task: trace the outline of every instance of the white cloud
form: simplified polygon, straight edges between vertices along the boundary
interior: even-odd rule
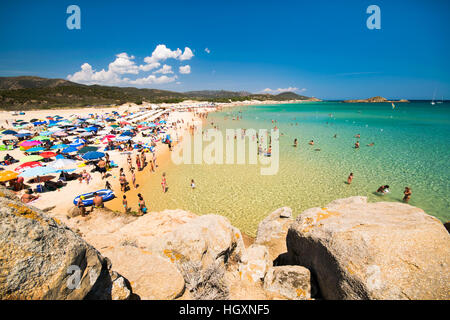
[[[205,53],[206,51],[209,55],[210,51],[211,53],[210,49],[206,48],[205,49]]]
[[[184,65],[186,66],[180,66],[179,68],[179,72],[182,74],[189,74],[191,71],[191,69],[189,65]]]
[[[308,90],[305,88],[300,89],[296,87],[288,87],[286,88],[282,88],[274,89],[266,88],[261,92],[268,93],[272,93],[270,94],[285,92],[296,92],[294,91],[302,92]]]
[[[131,80],[130,79],[129,84],[136,85],[140,85],[159,84],[163,84],[172,82],[176,80],[178,76],[169,77],[165,75],[158,77],[154,75],[150,75],[148,76],[143,78],[139,78],[135,80]]]
[[[160,84],[176,81],[177,76],[166,76],[166,74],[174,74],[171,66],[165,64],[159,69],[153,72],[155,74],[144,77],[134,79],[134,80],[122,76],[128,74],[138,75],[142,72],[148,72],[161,66],[161,62],[170,59],[176,59],[182,61],[191,59],[194,55],[191,49],[186,46],[183,53],[180,49],[172,50],[168,48],[163,44],[159,44],[155,49],[150,56],[144,58],[145,63],[141,65],[137,65],[135,61],[135,57],[124,52],[116,55],[115,60],[109,64],[107,70],[103,69],[97,71],[87,62],[82,65],[80,70],[67,76],[68,80],[79,83],[88,84],[115,85],[131,85]],[[189,65],[179,67],[180,74],[189,74],[191,70]],[[163,74],[159,78],[156,74]]]
[[[185,46],[184,52],[179,58],[180,61],[189,60],[194,56],[194,55],[190,48],[186,47]]]
[[[159,73],[166,74],[173,73],[172,68],[171,66],[164,64],[162,68],[156,71],[153,72],[155,73]]]
[[[130,56],[129,57],[127,53],[122,53],[117,55],[116,56],[116,60],[109,64],[109,70],[115,73],[120,74],[138,74],[139,72],[139,67],[137,66],[133,60],[136,58],[134,56]]]

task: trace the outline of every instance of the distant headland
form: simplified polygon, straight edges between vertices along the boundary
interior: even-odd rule
[[[389,100],[383,97],[379,96],[375,96],[367,99],[360,99],[344,100],[341,102],[346,103],[381,103],[385,102],[389,103],[396,102],[409,102],[409,101],[405,99],[397,100]]]

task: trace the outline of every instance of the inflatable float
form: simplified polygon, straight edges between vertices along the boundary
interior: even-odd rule
[[[73,201],[74,205],[77,205],[78,201],[80,197],[85,197],[82,201],[85,206],[92,206],[93,204],[94,193],[96,193],[102,197],[103,201],[104,202],[109,201],[115,198],[115,196],[112,190],[107,189],[103,189],[97,191],[84,194],[77,196]]]

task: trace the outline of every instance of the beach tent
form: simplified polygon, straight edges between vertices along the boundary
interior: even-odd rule
[[[105,156],[105,153],[101,152],[93,151],[89,152],[88,152],[83,155],[82,158],[86,160],[94,160],[99,159]]]
[[[30,162],[35,161],[39,161],[43,159],[43,157],[41,156],[36,155],[32,155],[30,156],[26,156],[22,158],[21,158],[19,162],[22,163]]]
[[[5,171],[0,171],[0,182],[4,182],[9,181],[15,179],[16,179],[19,174],[19,173],[7,170]]]
[[[40,167],[43,165],[39,162],[34,161],[32,162],[27,162],[22,164],[13,170],[20,173],[27,169],[36,167]]]

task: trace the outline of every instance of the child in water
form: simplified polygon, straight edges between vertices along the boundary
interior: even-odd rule
[[[353,179],[353,173],[350,173],[349,177],[348,175],[347,183],[350,184],[351,184],[351,183]]]
[[[409,187],[405,187],[404,194],[404,196],[403,201],[407,203],[408,203],[412,194],[412,192],[410,188]]]

